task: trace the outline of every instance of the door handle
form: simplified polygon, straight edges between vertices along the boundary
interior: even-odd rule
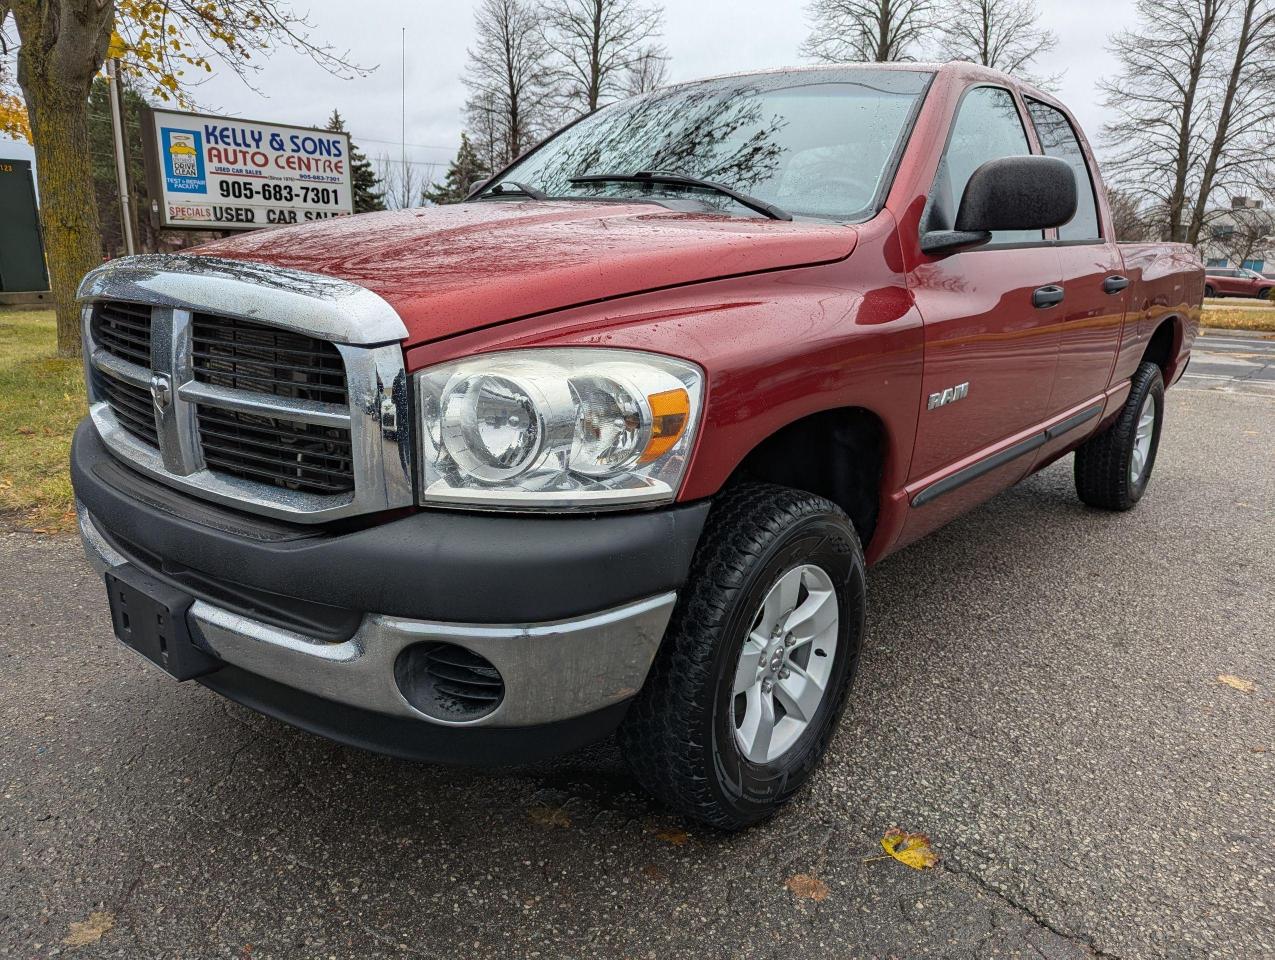
[[[1038,288],[1032,292],[1032,304],[1038,308],[1046,308],[1054,306],[1062,302],[1064,298],[1064,289],[1057,285],[1047,285]]]
[[[1106,277],[1102,283],[1102,288],[1105,293],[1110,294],[1118,293],[1128,287],[1130,282],[1127,278],[1117,275]]]

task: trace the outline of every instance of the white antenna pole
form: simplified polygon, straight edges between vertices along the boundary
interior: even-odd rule
[[[122,230],[126,254],[132,257],[136,252],[133,227],[123,131],[121,94],[119,80],[119,69],[118,60],[112,58],[106,61],[108,84],[108,96],[110,103],[116,168],[121,211]]]
[[[405,97],[405,77],[406,69],[405,40],[406,30],[405,26],[401,28],[402,34],[401,69],[401,161],[404,167],[406,166],[405,143],[405,116],[406,112]]]

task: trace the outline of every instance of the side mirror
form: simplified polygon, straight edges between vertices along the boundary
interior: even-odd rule
[[[470,184],[465,198],[467,199],[479,191],[488,184],[491,178],[489,177],[474,180]]]
[[[1058,158],[1039,156],[1012,156],[989,161],[978,167],[970,177],[961,200],[953,230],[927,233],[922,237],[921,248],[927,252],[973,246],[988,242],[993,231],[1047,229],[1067,223],[1075,214],[1077,206],[1076,178],[1070,165]]]

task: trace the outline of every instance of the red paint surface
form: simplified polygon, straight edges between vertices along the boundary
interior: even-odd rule
[[[679,500],[714,495],[748,453],[774,432],[808,415],[833,408],[862,407],[880,418],[887,440],[877,531],[867,549],[871,561],[939,526],[1077,445],[1114,414],[1153,333],[1167,319],[1174,333],[1167,382],[1181,370],[1198,327],[1204,275],[1194,252],[1176,245],[1054,244],[928,256],[919,247],[919,221],[961,93],[975,83],[1020,87],[1001,74],[967,64],[941,68],[923,104],[882,212],[865,224],[847,226],[677,213],[649,204],[494,202],[367,216],[245,236],[204,247],[203,251],[341,276],[375,290],[397,309],[410,331],[405,346],[409,369],[499,348],[592,344],[643,349],[689,359],[707,371],[704,421]],[[1101,418],[919,509],[908,501],[925,486],[1097,403],[1105,407]],[[1064,304],[1043,311],[1031,305],[1031,291],[1049,282],[1065,286]],[[969,397],[949,406],[927,411],[926,395],[968,381]],[[1119,273],[1133,282],[1117,297],[1101,292],[1102,280]],[[1104,236],[1112,235],[1105,192],[1097,189]],[[1053,97],[1032,89],[1031,96],[1061,107]]]

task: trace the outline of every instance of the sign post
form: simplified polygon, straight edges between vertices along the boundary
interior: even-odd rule
[[[353,210],[349,135],[323,130],[161,110],[149,111],[146,151],[150,195],[161,227],[209,230],[249,230],[351,214]]]
[[[126,254],[131,256],[136,253],[132,215],[132,207],[128,181],[122,118],[121,94],[119,77],[118,60],[112,58],[106,61],[108,89],[112,121],[115,160],[121,210],[121,222]]]

